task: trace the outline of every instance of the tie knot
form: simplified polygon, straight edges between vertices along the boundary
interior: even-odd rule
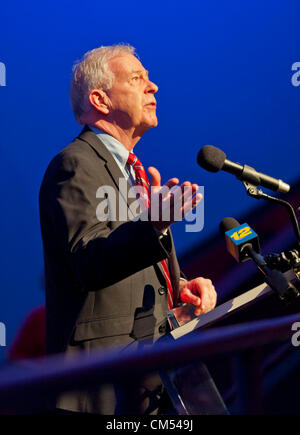
[[[142,168],[142,165],[140,161],[133,153],[129,153],[128,160],[127,159],[127,164],[135,168],[140,167]]]
[[[149,182],[148,177],[144,168],[141,162],[140,161],[133,153],[129,153],[129,158],[128,156],[127,164],[131,166],[133,168],[135,175],[135,184],[141,186],[141,185],[147,190],[147,194],[149,197],[149,191],[148,193],[149,186]]]

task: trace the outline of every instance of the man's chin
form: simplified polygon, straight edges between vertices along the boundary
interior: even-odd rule
[[[158,125],[158,121],[156,117],[154,118],[156,119],[151,120],[150,124],[149,122],[150,127],[148,128],[152,128],[157,126]]]
[[[158,123],[158,120],[156,119],[150,122],[144,123],[142,125],[141,124],[139,129],[138,129],[142,136],[145,132],[152,128],[157,127]]]

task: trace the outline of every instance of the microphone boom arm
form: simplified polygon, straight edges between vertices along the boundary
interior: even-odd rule
[[[292,206],[289,202],[283,200],[269,195],[264,193],[263,191],[256,186],[247,181],[241,180],[245,188],[248,195],[254,198],[267,200],[282,205],[288,212],[291,221],[293,226],[294,232],[296,236],[299,247],[300,245],[300,232],[298,223],[295,212]]]

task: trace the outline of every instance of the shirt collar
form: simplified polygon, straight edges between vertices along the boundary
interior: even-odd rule
[[[124,168],[126,167],[127,161],[129,156],[129,152],[125,147],[125,146],[112,136],[102,130],[95,127],[89,125],[89,128],[93,131],[106,147],[116,160],[118,164]]]

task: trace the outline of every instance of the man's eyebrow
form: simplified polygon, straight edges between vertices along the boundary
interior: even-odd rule
[[[149,71],[147,70],[135,70],[137,71],[132,71],[131,74],[139,74],[145,72],[147,77],[149,76]]]

